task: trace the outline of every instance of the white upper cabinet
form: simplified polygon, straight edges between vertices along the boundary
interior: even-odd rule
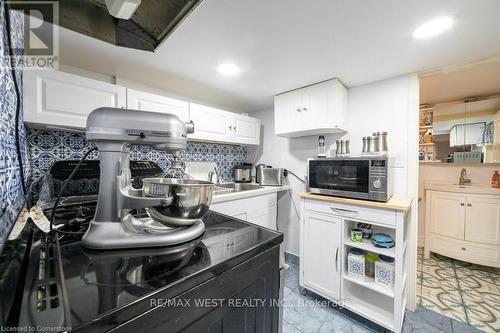
[[[234,141],[238,143],[252,145],[258,145],[260,142],[260,120],[255,118],[250,117],[245,115],[237,114],[233,114],[233,129]]]
[[[346,132],[347,90],[338,79],[333,79],[303,88],[295,90],[275,96],[274,101],[275,123],[275,132],[277,136],[292,137],[332,133]]]
[[[213,108],[193,103],[190,103],[190,120],[194,122],[194,133],[189,135],[188,138],[191,139],[213,141],[226,141],[231,137],[232,129],[232,118],[230,113]]]
[[[194,121],[195,129],[194,133],[187,137],[190,139],[205,141],[211,141],[233,143],[251,145],[258,145],[260,142],[260,120],[247,116],[226,111],[213,108],[198,104],[190,103],[190,120]]]
[[[23,82],[24,121],[32,124],[43,125],[47,127],[63,127],[85,129],[88,114],[95,109],[101,107],[126,107],[126,88],[112,84],[58,71],[37,71],[25,70]]]
[[[159,95],[127,88],[109,83],[59,71],[24,71],[24,119],[26,123],[51,128],[85,129],[88,113],[100,107],[110,107],[175,114],[183,121],[192,120],[195,124],[195,133],[188,136],[188,139],[196,140],[248,145],[260,145],[260,120],[251,117]]]
[[[169,113],[177,115],[182,121],[189,121],[189,103],[187,102],[167,97],[131,89],[127,89],[127,108],[131,109],[164,113]]]

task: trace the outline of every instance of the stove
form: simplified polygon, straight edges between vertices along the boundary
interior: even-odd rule
[[[279,245],[283,238],[282,234],[233,218],[210,211],[203,219],[206,226],[205,233],[197,239],[180,245],[160,248],[100,251],[89,250],[81,246],[80,240],[94,214],[95,202],[58,207],[54,226],[65,233],[44,234],[31,225],[23,231],[21,238],[26,240],[25,253],[19,278],[23,285],[18,289],[8,316],[10,325],[21,327],[47,327],[60,331],[106,331],[122,323],[135,320],[152,309],[151,299],[179,295],[263,252]],[[0,291],[9,287],[0,280]],[[7,271],[7,276],[12,275],[13,271]]]

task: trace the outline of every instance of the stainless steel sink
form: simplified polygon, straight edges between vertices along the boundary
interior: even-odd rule
[[[254,184],[244,183],[226,183],[224,184],[217,184],[215,187],[214,191],[214,195],[226,194],[229,193],[247,191],[261,189],[262,187],[258,185]]]

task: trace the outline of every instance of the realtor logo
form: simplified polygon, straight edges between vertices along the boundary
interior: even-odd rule
[[[13,43],[13,52],[14,56],[13,63],[16,68],[23,67],[24,70],[35,69],[37,70],[44,69],[58,70],[59,48],[59,3],[56,1],[5,1],[10,10],[11,22],[12,26],[17,15],[18,21],[23,25],[17,29],[11,27],[11,34],[21,33],[25,43]],[[13,39],[17,38],[13,35]]]

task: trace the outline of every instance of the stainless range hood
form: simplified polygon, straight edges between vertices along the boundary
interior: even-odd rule
[[[116,18],[109,13],[105,0],[64,0],[59,2],[59,25],[76,32],[119,46],[149,51],[154,51],[180,24],[203,0],[142,0],[133,15],[127,20]],[[15,3],[10,7],[15,8]]]

